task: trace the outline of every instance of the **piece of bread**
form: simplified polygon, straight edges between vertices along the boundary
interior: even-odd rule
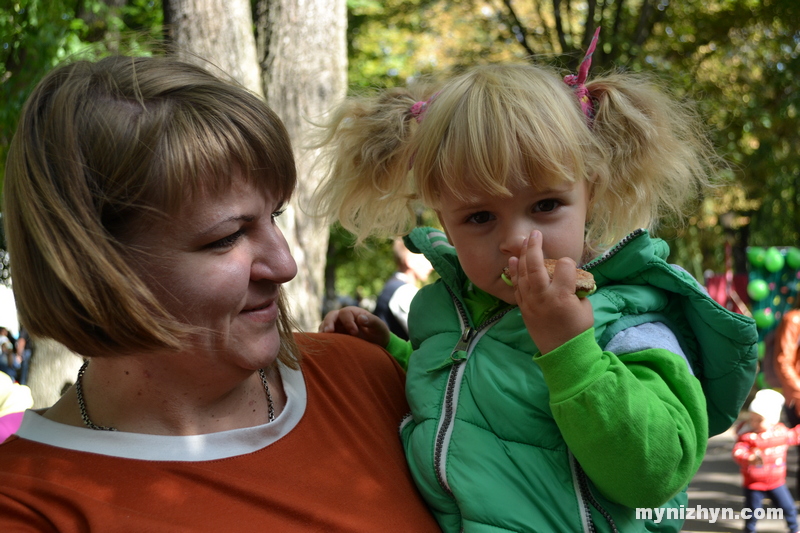
[[[580,299],[593,293],[596,289],[596,284],[593,275],[587,271],[577,267],[576,294]],[[550,278],[552,279],[557,261],[553,259],[544,259],[545,267]],[[507,284],[512,285],[508,267],[503,268],[502,278]]]

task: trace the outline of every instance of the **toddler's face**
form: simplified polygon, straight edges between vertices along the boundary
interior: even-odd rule
[[[589,198],[588,187],[585,182],[575,183],[563,182],[557,185],[539,189],[531,186],[526,186],[513,189],[511,197],[499,196],[461,200],[448,191],[442,192],[438,212],[439,218],[458,254],[460,263],[470,280],[479,288],[508,303],[515,304],[514,289],[501,280],[502,269],[507,266],[510,257],[519,255],[523,241],[535,228],[543,233],[543,257],[555,259],[570,257],[580,265],[584,248],[584,234]]]

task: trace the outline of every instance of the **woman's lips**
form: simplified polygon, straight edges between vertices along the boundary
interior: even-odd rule
[[[273,299],[247,307],[242,310],[242,314],[250,318],[263,322],[271,322],[277,319],[279,310],[275,300]]]

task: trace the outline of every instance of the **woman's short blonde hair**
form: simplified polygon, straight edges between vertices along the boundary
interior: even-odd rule
[[[296,172],[290,139],[280,119],[261,99],[232,82],[222,80],[202,68],[168,57],[134,57],[114,56],[96,62],[78,61],[55,68],[38,84],[26,104],[8,154],[4,190],[4,218],[13,288],[20,320],[33,335],[52,338],[84,356],[99,356],[158,348],[181,349],[191,328],[170,315],[130,266],[130,256],[123,238],[164,216],[174,215],[198,193],[224,191],[236,174],[278,198],[288,200],[296,185]],[[297,356],[287,309],[281,297],[281,360],[290,364]]]

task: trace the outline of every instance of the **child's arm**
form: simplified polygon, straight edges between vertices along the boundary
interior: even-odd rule
[[[732,452],[732,456],[735,462],[741,466],[746,466],[753,462],[755,458],[751,445],[747,442],[742,440],[741,436],[734,446]]]
[[[541,368],[550,393],[551,410],[568,446],[597,488],[609,499],[630,507],[658,507],[687,486],[703,459],[708,433],[708,423],[705,400],[700,382],[691,374],[683,357],[664,349],[650,349],[619,355],[601,349],[594,337],[595,331],[591,328],[546,354],[533,357]]]
[[[411,343],[403,340],[391,333],[386,323],[373,314],[359,307],[353,306],[347,306],[326,314],[319,328],[319,332],[331,333],[333,332],[346,334],[360,338],[384,348],[392,355],[403,368],[407,369],[408,359],[412,351]]]
[[[699,467],[705,451],[708,434],[708,423],[705,399],[700,382],[691,374],[683,357],[663,348],[642,350],[618,356],[602,350],[595,340],[593,327],[594,313],[590,302],[575,295],[575,263],[569,259],[560,259],[551,282],[544,267],[541,232],[534,231],[523,244],[520,256],[509,260],[509,269],[514,283],[517,302],[527,329],[540,352],[534,359],[541,367],[550,392],[551,410],[568,446],[589,477],[606,497],[629,507],[655,507],[664,503],[687,485]]]

